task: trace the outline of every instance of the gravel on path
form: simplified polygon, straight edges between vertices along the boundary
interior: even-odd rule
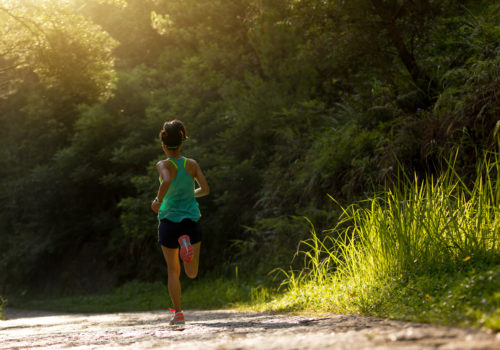
[[[443,327],[424,324],[377,319],[355,315],[324,315],[320,317],[222,310],[201,311],[195,310],[185,311],[186,325],[181,328],[171,328],[168,324],[170,316],[168,312],[158,311],[99,314],[66,314],[37,311],[7,309],[3,311],[5,320],[0,321],[0,349],[106,349],[110,348],[131,349],[179,349],[180,344],[185,349],[221,350],[328,349],[362,350],[366,349],[443,350],[500,350],[500,334],[470,329]]]

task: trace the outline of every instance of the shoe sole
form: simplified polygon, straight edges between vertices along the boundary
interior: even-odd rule
[[[185,323],[178,323],[176,324],[170,324],[168,325],[172,328],[177,328],[185,326]]]
[[[178,241],[180,245],[180,256],[182,261],[189,263],[193,262],[192,261],[193,256],[194,252],[192,246],[190,242],[190,239],[188,235],[184,235],[180,237],[179,237]],[[182,255],[183,248],[185,249],[186,253]],[[191,247],[191,254],[188,254],[189,250],[189,247]]]

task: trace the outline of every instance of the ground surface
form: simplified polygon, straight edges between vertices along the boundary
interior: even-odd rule
[[[382,320],[350,315],[328,315],[321,317],[299,316],[239,312],[230,310],[202,311],[186,311],[187,325],[183,328],[173,329],[168,326],[169,315],[162,311],[106,314],[62,314],[6,309],[3,313],[6,320],[0,321],[0,349],[34,349],[57,348],[90,349],[118,348],[123,349],[147,349],[151,348],[178,349],[181,343],[183,349],[223,350],[276,349],[347,349],[351,350],[374,349],[437,349],[441,350],[464,349],[500,349],[500,333],[496,334],[467,329],[438,327],[422,324]]]

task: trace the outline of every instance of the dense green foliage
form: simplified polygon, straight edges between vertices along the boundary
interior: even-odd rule
[[[154,163],[163,156],[157,136],[163,121],[175,118],[184,120],[191,135],[184,149],[187,156],[197,159],[211,184],[211,196],[200,199],[204,236],[201,270],[232,273],[237,265],[241,276],[263,275],[275,267],[287,267],[299,241],[308,237],[307,223],[297,217],[307,216],[319,231],[335,226],[339,211],[327,194],[346,204],[364,198],[397,175],[398,166],[418,175],[439,175],[446,167],[444,160],[459,150],[455,168],[466,183],[473,182],[478,154],[499,147],[500,1],[369,0],[349,1],[277,0],[128,0],[125,7],[115,5],[121,1],[61,1],[63,8],[47,1],[46,6],[34,7],[31,1],[0,1],[0,86],[0,293],[57,289],[64,291],[105,289],[133,279],[159,281],[167,275],[156,240],[156,219],[149,207],[158,185]],[[28,28],[18,21],[19,17],[30,19]],[[14,4],[10,17],[4,9]]]

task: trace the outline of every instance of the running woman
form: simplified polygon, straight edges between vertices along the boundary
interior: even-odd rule
[[[181,306],[181,292],[180,277],[181,269],[179,255],[183,262],[185,274],[192,279],[197,276],[202,235],[201,226],[199,222],[201,215],[198,204],[195,198],[208,195],[210,191],[205,177],[198,163],[194,160],[181,156],[181,150],[184,142],[188,137],[187,130],[181,121],[177,120],[165,122],[159,136],[167,159],[159,161],[156,166],[160,177],[160,183],[156,198],[152,202],[151,207],[154,212],[158,214],[159,223],[158,232],[158,239],[167,265],[168,275],[168,289],[174,308],[174,314],[169,325],[176,326],[184,324],[184,316]],[[195,180],[198,186],[195,190]]]

